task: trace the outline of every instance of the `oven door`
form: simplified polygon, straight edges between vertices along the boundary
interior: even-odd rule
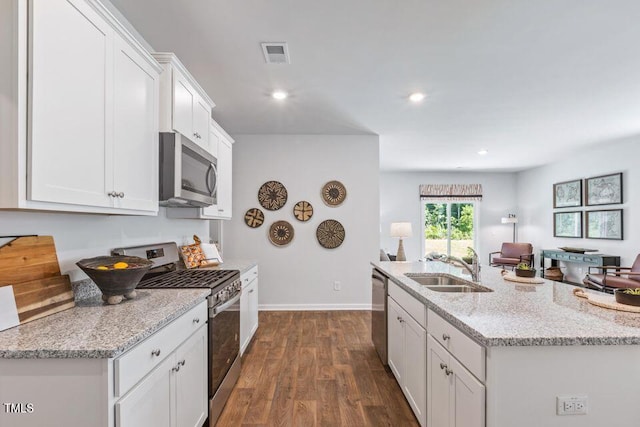
[[[160,133],[160,204],[164,206],[193,206],[204,207],[217,203],[217,159],[210,153],[178,133]]]
[[[209,325],[209,361],[210,365],[209,376],[209,398],[212,398],[223,381],[227,373],[238,356],[240,347],[239,339],[240,329],[240,298],[241,292],[219,307],[214,307],[210,308]]]

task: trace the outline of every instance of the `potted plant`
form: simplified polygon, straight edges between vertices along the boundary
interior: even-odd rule
[[[525,277],[530,278],[535,277],[536,271],[532,266],[527,263],[519,263],[516,267],[515,272],[516,276],[521,277]]]

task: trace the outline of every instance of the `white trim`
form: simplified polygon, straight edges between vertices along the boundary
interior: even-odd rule
[[[371,304],[359,304],[353,303],[355,304],[259,304],[259,311],[333,311],[356,310],[360,311],[367,310],[371,310]]]

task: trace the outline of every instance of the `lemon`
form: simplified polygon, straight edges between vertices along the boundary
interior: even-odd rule
[[[128,268],[129,265],[125,262],[118,262],[113,265],[114,270],[115,269],[124,269]]]
[[[108,267],[104,266],[103,267],[102,265],[95,268],[98,270],[108,270]]]

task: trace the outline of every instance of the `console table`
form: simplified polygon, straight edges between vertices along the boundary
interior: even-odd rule
[[[559,261],[586,264],[590,266],[620,266],[620,257],[616,256],[600,254],[591,254],[587,253],[583,254],[579,253],[568,252],[561,250],[542,250],[540,258],[541,266],[541,277],[544,277],[545,263],[545,259],[551,259],[551,266],[557,266]]]

